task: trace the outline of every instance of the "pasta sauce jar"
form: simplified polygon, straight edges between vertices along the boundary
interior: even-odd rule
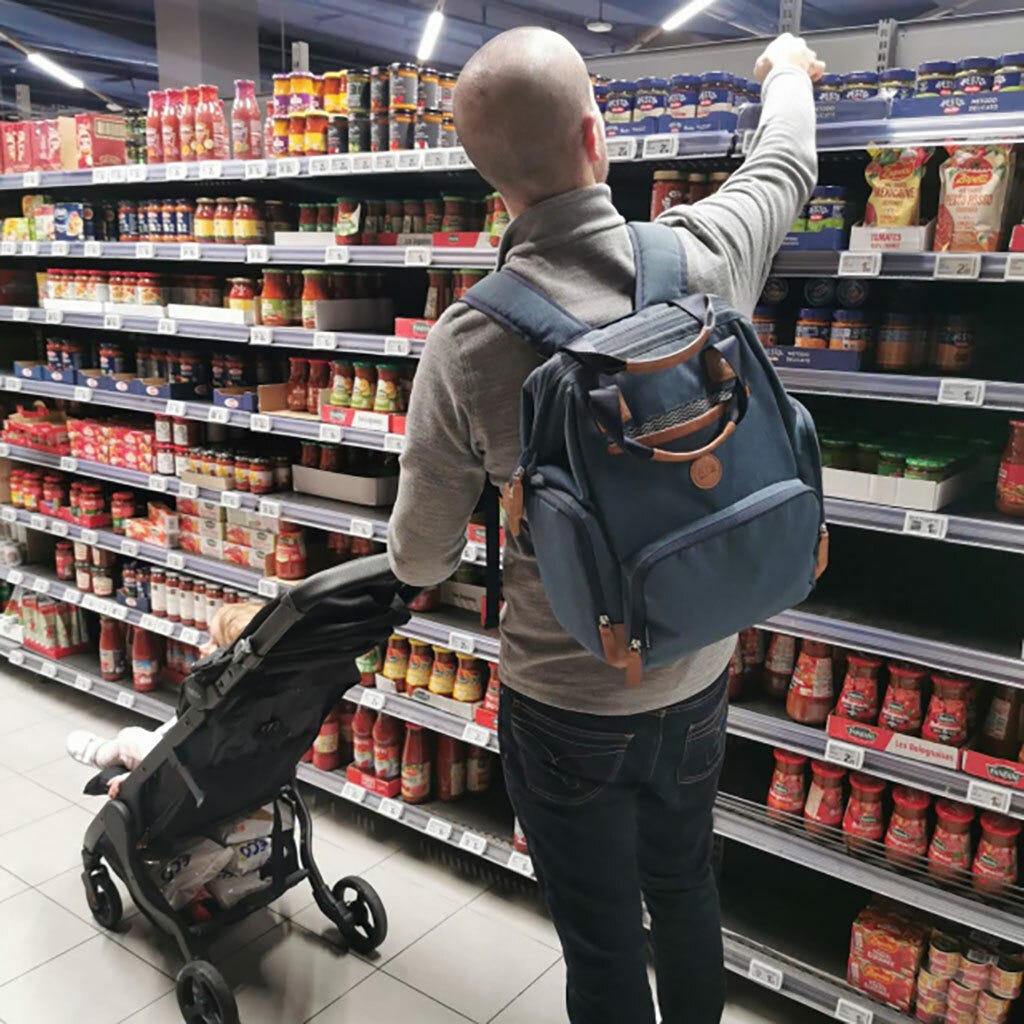
[[[853,849],[865,849],[872,843],[880,842],[884,833],[884,817],[882,801],[885,788],[883,781],[863,773],[855,772],[850,775],[850,796],[842,821],[842,827],[847,846]]]
[[[1009,439],[1001,457],[998,473],[996,491],[996,506],[999,512],[1012,516],[1024,516],[1024,420],[1011,420]]]
[[[980,819],[982,829],[972,869],[974,889],[986,892],[997,892],[1016,883],[1018,875],[1017,843],[1021,827],[1021,822],[993,812],[984,812]]]
[[[804,640],[789,687],[786,702],[786,712],[793,720],[806,724],[823,724],[834,703],[832,652],[831,646],[814,640]]]
[[[859,722],[873,723],[877,719],[879,704],[878,679],[881,663],[879,659],[856,655],[849,655],[847,663],[847,670],[834,713],[840,717]]]
[[[785,634],[775,633],[770,640],[764,664],[763,688],[769,696],[779,699],[786,699],[796,659],[796,638]]]
[[[936,802],[936,826],[928,851],[928,870],[931,875],[945,879],[954,879],[971,868],[971,828],[975,814],[974,809],[966,805],[942,798]]]
[[[781,818],[802,813],[804,809],[806,792],[805,769],[807,757],[778,748],[774,750],[775,767],[766,800],[769,817]]]
[[[838,828],[843,818],[843,782],[845,775],[845,769],[820,761],[811,761],[812,776],[804,807],[804,825],[809,831],[817,833],[826,833],[828,829]]]
[[[939,676],[932,674],[932,693],[921,731],[921,737],[926,740],[959,747],[966,741],[968,724],[968,698],[971,685],[969,681]]]
[[[916,734],[921,727],[923,710],[922,691],[925,675],[924,671],[913,666],[889,663],[889,682],[879,715],[879,724],[895,732],[906,734]]]
[[[926,818],[931,799],[927,794],[904,786],[898,786],[893,791],[893,809],[885,838],[886,856],[890,862],[903,865],[913,865],[917,858],[924,857],[928,847]]]

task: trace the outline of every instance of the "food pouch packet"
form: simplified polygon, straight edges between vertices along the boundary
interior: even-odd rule
[[[920,219],[920,203],[921,185],[927,163],[933,151],[930,147],[907,147],[902,149],[869,149],[871,159],[865,171],[865,178],[871,189],[865,211],[865,226],[894,227],[917,226]]]
[[[940,204],[934,240],[934,251],[990,252],[998,249],[1004,223],[1008,197],[1013,177],[1015,158],[1012,147],[1003,145],[969,145],[948,148],[949,157],[940,168]]]

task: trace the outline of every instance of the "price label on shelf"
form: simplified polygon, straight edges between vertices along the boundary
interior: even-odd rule
[[[120,550],[122,554],[128,557],[137,557],[139,552],[139,545],[137,541],[128,539],[123,539],[120,544]]]
[[[117,693],[116,701],[117,705],[127,709],[131,709],[134,708],[135,702],[135,694],[126,690],[122,690]]]
[[[975,280],[980,277],[981,267],[981,253],[940,253],[935,256],[933,276],[935,280]]]
[[[245,252],[246,263],[255,263],[262,264],[269,261],[269,246],[260,244],[254,245],[245,245]]]
[[[4,390],[8,391],[17,392],[22,391],[22,380],[18,377],[4,377]]]
[[[44,322],[48,325],[59,325],[63,323],[64,315],[62,310],[56,309],[47,309],[44,314]]]
[[[201,259],[201,246],[196,243],[184,243],[180,246],[179,253],[179,259],[185,261],[196,261]]]
[[[679,139],[677,135],[666,135],[664,136],[651,136],[643,139],[643,159],[674,157],[678,151]]]
[[[824,756],[826,761],[842,765],[855,770],[859,770],[863,767],[865,755],[864,749],[855,745],[829,739],[826,743]]]
[[[379,805],[379,812],[383,815],[396,821],[402,818],[404,811],[404,806],[400,801],[389,798],[381,798]]]
[[[257,432],[268,433],[272,430],[272,425],[270,417],[264,414],[251,414],[249,424],[250,430]]]
[[[941,378],[937,398],[937,404],[978,407],[984,405],[985,395],[985,382],[980,380],[948,378]]]
[[[45,595],[49,593],[50,587],[50,581],[41,577],[36,577],[30,588],[34,590],[38,593]]]
[[[389,416],[386,414],[376,413],[363,410],[354,412],[351,424],[353,428],[368,430],[383,433],[387,431],[389,424]]]
[[[107,313],[104,315],[103,326],[104,329],[118,331],[122,329],[122,318],[120,314],[112,313]]]
[[[782,970],[774,966],[752,958],[748,967],[748,977],[756,983],[775,991],[780,991],[783,983],[783,974]]]
[[[424,246],[414,245],[405,247],[404,258],[404,265],[410,267],[425,267],[429,266],[432,260],[432,246]]]
[[[166,165],[165,172],[166,180],[171,181],[183,181],[188,179],[189,175],[189,164],[182,162],[174,162]]]
[[[241,496],[237,491],[227,490],[221,493],[220,503],[222,507],[236,510],[242,507]]]
[[[219,160],[202,160],[198,162],[198,179],[220,179],[223,175],[223,163]]]
[[[429,835],[434,838],[444,841],[449,840],[453,831],[453,827],[451,823],[442,819],[431,817],[428,820],[425,831]]]
[[[351,536],[367,539],[373,539],[374,528],[373,524],[370,520],[354,517],[350,520],[348,532]]]
[[[201,634],[199,630],[193,627],[183,627],[180,631],[180,639],[182,643],[194,647],[199,645],[201,640]]]
[[[384,355],[391,356],[405,357],[410,354],[411,344],[410,339],[402,337],[392,336],[387,336],[384,342]]]
[[[74,688],[82,692],[89,692],[92,688],[92,680],[87,676],[83,674],[76,674],[74,681]]]
[[[250,334],[249,341],[250,345],[270,345],[272,341],[272,329],[264,326],[255,326],[250,329]]]
[[[23,256],[30,256],[34,257],[39,255],[39,242],[32,240],[23,242],[21,248],[21,252]]]
[[[61,457],[59,465],[61,470],[65,472],[76,472],[78,468],[78,462],[77,458],[70,456]]]
[[[183,554],[171,552],[166,556],[166,566],[173,570],[184,570],[185,566],[185,559]]]
[[[52,680],[56,678],[58,671],[58,667],[54,662],[48,661],[44,661],[41,666],[41,673],[44,677]]]
[[[67,537],[69,534],[69,525],[62,520],[54,519],[50,525],[50,532],[57,537]]]
[[[83,246],[83,256],[86,258],[100,258],[103,254],[102,243],[95,241],[86,241]]]
[[[469,562],[476,562],[478,555],[478,546],[474,543],[470,542],[465,545],[462,554],[462,560]]]
[[[366,789],[352,782],[346,782],[343,787],[342,792],[342,796],[346,799],[359,804],[363,803],[366,797],[367,791]]]
[[[361,700],[362,705],[376,711],[380,711],[384,708],[386,701],[385,695],[380,691],[372,688],[364,688]]]
[[[110,184],[110,167],[97,167],[92,169],[91,184]]]
[[[1004,280],[1009,281],[1024,281],[1024,253],[1011,253],[1007,255],[1004,270]]]
[[[41,173],[38,171],[30,171],[23,174],[23,188],[29,189],[41,187]]]
[[[331,173],[330,157],[326,156],[314,156],[309,159],[308,169],[310,176],[323,176]]]
[[[17,521],[17,512],[13,507],[5,506],[0,511],[0,521],[7,523],[13,523]]]
[[[31,515],[29,520],[31,528],[38,531],[44,531],[47,529],[48,519],[42,515],[38,514]]]
[[[24,579],[24,573],[19,569],[11,569],[8,574],[8,582],[13,586],[17,586],[21,585]]]
[[[270,599],[276,599],[279,593],[279,585],[276,580],[266,579],[259,579],[257,586],[257,591],[260,596]]]
[[[270,499],[261,499],[259,503],[258,510],[259,514],[270,518],[279,519],[281,515],[281,507],[280,502]]]
[[[105,602],[91,594],[85,594],[81,603],[85,609],[99,613],[104,613],[107,607]]]
[[[207,412],[207,418],[208,422],[226,425],[230,423],[231,416],[231,412],[228,408],[221,406],[211,406]]]
[[[874,1014],[872,1010],[849,1000],[845,998],[839,998],[834,1013],[834,1017],[849,1024],[873,1024]]]
[[[424,169],[431,170],[442,169],[446,167],[447,151],[444,149],[430,149],[423,152],[423,164]]]
[[[151,259],[155,257],[155,245],[151,242],[138,242],[135,247],[135,255],[137,259]]]
[[[635,158],[637,149],[637,140],[634,136],[630,138],[612,138],[607,141],[607,154],[610,161],[620,161],[631,160]]]
[[[93,529],[83,528],[80,533],[79,538],[82,542],[91,546],[97,544],[99,539],[98,532]]]
[[[447,645],[450,650],[460,653],[467,654],[473,654],[475,647],[475,638],[471,635],[456,631],[450,631]]]
[[[947,515],[912,511],[907,511],[904,519],[903,532],[906,534],[936,540],[943,540],[947,536],[949,521]]]
[[[18,244],[14,241],[5,241],[0,244],[0,256],[10,257],[18,255]]]
[[[465,169],[470,169],[472,165],[465,151],[462,147],[454,147],[446,150],[447,158],[447,167],[454,170]]]
[[[167,477],[159,474],[152,474],[148,476],[147,485],[147,489],[162,493],[166,492],[168,487],[168,481]]]
[[[87,386],[75,386],[73,390],[73,401],[81,403],[88,403],[92,401],[93,397],[93,389]]]
[[[349,246],[344,246],[332,245],[325,248],[324,253],[324,260],[327,265],[336,265],[349,264],[351,257],[351,251]]]
[[[352,173],[352,157],[346,154],[328,156],[330,173],[334,175],[347,175]]]
[[[526,877],[530,878],[534,878],[534,871],[531,858],[524,854],[514,850],[510,855],[507,864],[508,868]]]
[[[127,182],[127,167],[124,165],[114,166],[109,168],[109,184],[123,184]]]
[[[63,600],[68,603],[77,605],[81,603],[82,597],[81,592],[74,588],[69,587],[65,589],[63,596]]]
[[[140,619],[140,627],[144,630],[150,632],[156,632],[161,620],[157,617],[151,614],[143,614]]]
[[[882,269],[882,252],[842,252],[839,257],[838,272],[838,277],[851,277],[855,278],[878,277]]]
[[[391,453],[396,453],[400,454],[404,448],[404,435],[388,433],[384,438],[384,450]]]
[[[341,427],[336,424],[321,423],[319,427],[319,440],[323,443],[340,443],[342,435]]]
[[[16,666],[22,666],[25,661],[25,654],[21,649],[15,648],[8,652],[8,658],[10,663]]]
[[[390,172],[396,170],[396,162],[395,153],[388,151],[373,153],[373,170],[380,172]]]
[[[1009,813],[1011,807],[1012,793],[1009,789],[979,781],[972,780],[968,785],[966,797],[967,801],[977,806],[1003,814]]]
[[[12,320],[15,322],[27,322],[30,318],[30,312],[28,307],[17,306],[12,309]]]
[[[51,255],[56,256],[68,256],[70,253],[70,243],[65,241],[56,241],[51,244]]]
[[[316,350],[334,350],[337,346],[337,337],[334,331],[315,331],[313,337],[313,348]]]
[[[126,169],[126,181],[130,183],[138,183],[147,181],[148,177],[148,166],[144,164],[129,164]]]
[[[187,411],[187,407],[185,402],[181,400],[167,400],[165,408],[165,414],[170,417],[175,418],[181,418],[185,416]]]
[[[491,731],[481,726],[471,723],[467,723],[463,730],[462,739],[466,742],[479,747],[486,748],[490,745]]]
[[[275,171],[275,176],[279,178],[300,176],[302,170],[301,161],[296,158],[284,158],[276,160],[274,165]]]
[[[269,165],[267,160],[247,160],[244,165],[244,177],[246,180],[255,179],[262,179],[268,177],[269,171]]]
[[[417,171],[422,167],[423,157],[423,150],[407,150],[405,151],[399,151],[396,156],[396,168],[401,171]]]
[[[353,173],[368,173],[373,171],[373,158],[371,153],[360,153],[352,155],[352,169]]]
[[[124,605],[113,603],[110,607],[109,614],[114,618],[120,621],[125,621],[128,617],[128,613],[129,609]]]
[[[180,481],[178,485],[178,495],[183,498],[194,500],[198,498],[198,486],[192,483]]]
[[[176,320],[172,318],[163,317],[158,320],[157,327],[157,333],[161,335],[176,335],[178,330],[178,324]]]
[[[482,856],[486,851],[488,844],[487,839],[477,834],[466,831],[461,836],[459,842],[459,847],[464,850],[478,856]]]

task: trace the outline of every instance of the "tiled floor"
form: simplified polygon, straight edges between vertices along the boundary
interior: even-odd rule
[[[317,860],[329,881],[343,874],[362,873],[380,892],[390,917],[390,934],[377,956],[369,960],[336,952],[329,927],[305,886],[292,891],[268,910],[251,917],[216,943],[211,955],[236,991],[243,1024],[362,1024],[366,1021],[426,1024],[560,1024],[565,1021],[563,1006],[564,970],[555,934],[528,885],[500,880],[461,855],[450,856],[397,826],[347,806],[338,808],[313,793]],[[0,1024],[179,1024],[172,984],[180,964],[176,948],[126,901],[126,917],[118,933],[102,932],[89,915],[79,876],[79,844],[98,802],[80,793],[89,770],[73,764],[64,753],[64,736],[73,727],[89,727],[105,735],[130,722],[132,715],[55,684],[3,668],[0,672]],[[727,1024],[813,1024],[817,1016],[763,990],[731,978]]]

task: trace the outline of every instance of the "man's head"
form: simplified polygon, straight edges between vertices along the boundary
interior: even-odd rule
[[[578,52],[562,35],[542,28],[516,28],[496,36],[474,54],[461,73],[455,93],[454,110],[459,141],[483,177],[502,194],[513,216],[541,200],[606,180],[607,159],[602,118],[594,100],[588,72]]]

